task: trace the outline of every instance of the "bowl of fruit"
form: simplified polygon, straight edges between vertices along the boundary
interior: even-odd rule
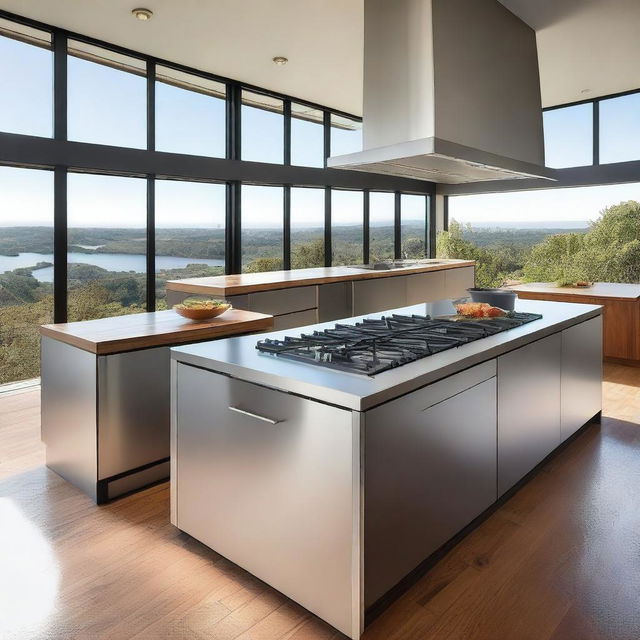
[[[221,315],[233,307],[232,305],[219,300],[207,299],[187,299],[181,303],[174,305],[173,309],[180,315],[191,320],[198,321],[208,320]]]

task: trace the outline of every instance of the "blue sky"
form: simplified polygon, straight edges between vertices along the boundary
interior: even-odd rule
[[[142,148],[146,146],[146,91],[144,78],[70,56],[69,61],[69,139]],[[640,199],[640,184],[462,197],[451,199],[451,216],[465,222],[539,222],[541,226],[557,220],[586,221],[595,219],[602,208],[626,199]],[[52,54],[48,50],[0,37],[0,73],[4,88],[0,102],[0,130],[43,136],[52,134]],[[224,156],[224,102],[216,98],[157,83],[157,149],[214,156]],[[74,175],[69,178],[69,225],[144,227],[145,213],[145,185],[143,179]],[[0,225],[52,223],[52,176],[50,172],[4,168],[0,168]],[[218,226],[224,222],[224,187],[217,185],[157,183],[158,226]],[[591,104],[578,106],[544,113],[548,165],[558,167],[591,164]],[[640,159],[640,94],[601,102],[601,162]],[[259,161],[282,162],[283,117],[279,114],[243,106],[243,158]],[[253,187],[243,189],[243,215],[245,227],[281,226],[282,220],[282,189]],[[292,124],[292,162],[312,166],[322,166],[322,126],[295,118]],[[317,226],[323,224],[323,192],[311,189],[298,189],[293,199],[292,221],[294,226]],[[362,197],[359,193],[333,192],[333,218],[336,224],[362,224]],[[371,215],[372,225],[393,223],[393,197],[386,194],[372,194]],[[332,130],[332,152],[337,155],[357,150],[361,145],[361,131]],[[419,204],[414,210],[422,215]]]

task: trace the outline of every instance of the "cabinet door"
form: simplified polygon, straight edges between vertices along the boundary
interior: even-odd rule
[[[445,282],[446,298],[451,299],[455,299],[463,297],[468,297],[467,289],[475,286],[475,268],[472,266],[468,267],[464,267],[448,269],[444,271],[445,275]]]
[[[178,363],[172,452],[177,470],[172,480],[176,512],[174,524],[229,559],[265,581],[347,634],[351,633],[352,607],[358,607],[357,594],[353,592],[352,569],[359,570],[353,544],[359,514],[359,447],[354,455],[352,416],[350,412]],[[276,425],[259,417],[278,420]],[[354,493],[354,478],[358,485]]]
[[[502,495],[546,457],[560,442],[561,335],[558,333],[515,350],[498,358],[498,494]]]
[[[445,271],[438,271],[436,272],[424,273],[406,276],[406,304],[410,305],[446,299],[445,282]]]
[[[563,441],[581,427],[602,409],[602,317],[597,317],[562,331],[562,368],[561,391],[561,437]]]
[[[433,552],[465,526],[496,500],[496,383],[494,377],[443,400],[435,393],[432,398],[440,401],[430,406],[417,408],[413,399],[420,394],[426,400],[429,396],[419,391],[365,413],[365,606],[371,605]],[[446,380],[431,386],[447,384]]]
[[[390,310],[406,306],[406,276],[393,276],[355,281],[353,283],[353,311],[355,316]]]

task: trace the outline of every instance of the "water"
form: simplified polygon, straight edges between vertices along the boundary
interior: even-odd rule
[[[74,252],[68,252],[68,263],[81,263],[93,265],[115,272],[131,272],[144,273],[146,269],[146,256],[139,254],[121,254],[99,253],[89,254]],[[39,262],[53,262],[53,254],[21,253],[17,256],[8,256],[0,255],[0,273],[23,267],[33,267]],[[184,268],[189,264],[206,264],[212,266],[224,266],[224,260],[176,257],[172,256],[156,256],[156,272],[166,269],[177,269]],[[33,271],[33,275],[39,282],[53,282],[53,266]]]

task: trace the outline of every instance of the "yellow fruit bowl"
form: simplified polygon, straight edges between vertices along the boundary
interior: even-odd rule
[[[174,305],[173,309],[181,316],[191,320],[198,321],[208,320],[221,315],[233,307],[231,304],[211,302],[196,302],[185,304],[185,303]]]

